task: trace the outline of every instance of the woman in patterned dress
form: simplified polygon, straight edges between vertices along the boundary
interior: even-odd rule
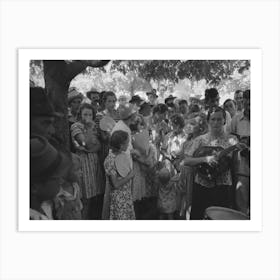
[[[193,192],[191,212],[191,218],[196,220],[203,219],[205,209],[211,206],[216,206],[229,207],[230,205],[229,195],[232,182],[231,173],[229,169],[216,177],[214,182],[206,179],[199,174],[196,174]],[[237,139],[233,136],[226,134],[223,128],[226,120],[226,113],[221,107],[217,107],[213,111],[208,113],[207,119],[209,127],[209,132],[194,139],[187,152],[187,154],[184,160],[184,164],[194,167],[202,163],[206,163],[214,167],[217,163],[217,159],[215,155],[200,157],[193,157],[194,152],[199,148],[205,146],[219,146],[225,149],[237,143]]]
[[[123,154],[125,159],[126,154],[124,152],[127,150],[129,142],[129,137],[127,132],[116,130],[112,135],[110,141],[111,150],[110,151],[104,162],[104,166],[106,174],[106,188],[110,190],[110,194],[109,217],[110,220],[135,220],[135,215],[132,196],[131,181],[134,176],[134,172],[132,169],[126,176],[119,174],[121,173],[117,168],[116,160],[117,156]],[[123,161],[122,164],[129,166],[129,161]]]
[[[96,125],[93,120],[94,118],[94,108],[89,104],[85,103],[81,105],[79,113],[79,121],[75,123],[71,126],[71,134],[72,140],[75,144],[77,152],[81,160],[82,178],[81,188],[82,192],[83,212],[83,219],[101,219],[101,214],[102,208],[98,207],[97,196],[104,193],[104,186],[100,163],[97,153],[100,148],[100,143],[98,139]]]
[[[168,133],[165,137],[161,148],[161,152],[167,157],[172,160],[172,165],[169,160],[165,160],[165,165],[170,171],[175,167],[177,172],[180,172],[180,168],[177,163],[179,163],[179,158],[182,153],[183,146],[187,139],[187,135],[184,130],[185,122],[183,116],[179,114],[174,114],[171,118],[172,131]],[[176,219],[180,219],[180,212],[179,212],[183,200],[184,194],[183,192],[178,190],[176,193],[176,212],[174,216]]]

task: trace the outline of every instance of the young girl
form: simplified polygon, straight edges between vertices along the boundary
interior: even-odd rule
[[[79,184],[81,172],[81,165],[80,160],[78,155],[72,154],[72,164],[69,170],[66,178],[63,182],[60,191],[54,200],[55,210],[56,213],[55,218],[59,220],[81,220],[82,216],[81,212],[83,207],[81,201],[80,197],[81,197]]]
[[[163,168],[159,171],[158,178],[158,209],[160,213],[160,220],[171,220],[175,219],[175,212],[177,208],[177,194],[179,190],[178,180],[175,180],[175,177],[171,178],[171,174],[169,170],[167,168]]]
[[[82,192],[83,214],[83,219],[100,219],[102,209],[97,206],[101,203],[97,203],[97,196],[104,193],[104,185],[102,179],[101,167],[97,153],[100,148],[100,143],[97,136],[97,132],[94,121],[94,108],[89,104],[85,103],[81,105],[78,117],[79,121],[75,123],[71,126],[71,131],[72,141],[75,143],[77,152],[81,160],[82,178],[81,188]]]
[[[112,135],[110,141],[111,150],[110,150],[108,155],[104,162],[104,166],[106,174],[106,189],[110,190],[109,212],[109,216],[110,220],[131,220],[135,219],[135,215],[133,205],[131,185],[131,181],[134,176],[134,173],[132,169],[125,177],[117,168],[117,157],[120,155],[124,155],[124,159],[126,156],[125,151],[127,150],[129,142],[129,137],[127,132],[121,131],[115,131]],[[125,160],[121,163],[129,165],[129,160],[125,161]]]

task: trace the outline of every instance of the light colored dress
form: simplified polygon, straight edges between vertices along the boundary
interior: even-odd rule
[[[108,205],[108,197],[106,194],[110,193],[109,200],[109,220],[135,220],[135,214],[133,204],[131,185],[131,181],[124,185],[119,189],[115,189],[110,182],[110,176],[114,176],[121,177],[118,172],[116,168],[115,159],[116,159],[116,155],[110,151],[104,162],[104,166],[106,175],[106,189],[104,207],[106,202]],[[103,217],[106,217],[106,211],[107,210],[103,209]]]

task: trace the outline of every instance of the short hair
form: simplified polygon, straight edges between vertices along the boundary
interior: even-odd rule
[[[153,109],[153,114],[160,113],[158,114],[163,114],[167,112],[168,112],[168,108],[166,104],[160,104],[156,105]]]
[[[243,91],[241,90],[236,90],[235,93],[235,95],[241,93],[243,93]]]
[[[111,136],[110,140],[110,144],[111,148],[115,149],[116,150],[120,150],[122,144],[123,145],[127,140],[129,136],[127,132],[120,130],[116,130],[116,132],[115,130]]]
[[[246,90],[243,92],[243,99],[245,99],[249,100],[250,98],[250,89]]]
[[[187,100],[183,99],[178,102],[179,106],[183,104],[187,105],[188,107],[188,103]]]
[[[226,99],[223,104],[223,108],[225,108],[226,103],[230,101],[232,101],[235,105],[236,106],[237,105],[235,100],[228,98],[230,99]]]
[[[189,113],[193,113],[200,112],[200,108],[198,104],[194,104],[190,105],[189,109]]]
[[[108,97],[111,96],[116,98],[117,100],[116,95],[114,92],[110,91],[105,91],[104,93],[103,91],[102,97],[102,101],[104,105],[105,103],[106,102]]]
[[[180,114],[176,113],[175,114],[171,116],[171,122],[175,124],[175,125],[179,125],[180,128],[184,128],[185,124],[184,118],[180,115]]]
[[[220,112],[222,112],[224,120],[226,120],[226,111],[221,107],[216,107],[214,108],[213,109],[213,110],[208,112],[207,119],[208,123],[209,122],[210,116],[215,113]]]
[[[91,104],[87,103],[85,103],[81,104],[81,105],[78,112],[78,117],[77,115],[78,120],[81,120],[82,116],[80,115],[82,115],[82,111],[85,109],[89,109],[92,110],[93,116],[93,120],[95,119],[96,113],[94,108]]]
[[[210,101],[208,100],[214,98],[219,97],[219,94],[217,89],[215,88],[209,88],[211,89],[206,89],[205,92],[205,102],[206,102]]]

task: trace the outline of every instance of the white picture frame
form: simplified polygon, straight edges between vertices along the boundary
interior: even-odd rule
[[[1,0],[0,5],[0,70],[1,75],[0,90],[1,155],[0,196],[0,279],[10,280],[21,279],[29,280],[48,279],[118,279],[122,280],[135,279],[216,279],[266,279],[273,280],[280,279],[279,265],[280,261],[279,240],[280,233],[279,190],[279,121],[280,28],[279,24],[280,10],[279,0],[249,0],[241,1],[231,0],[217,1],[213,0],[155,1],[70,1],[53,1]],[[141,48],[160,49],[258,49],[262,52],[261,78],[262,82],[261,119],[262,130],[260,154],[262,158],[262,189],[261,228],[254,231],[211,232],[207,231],[115,232],[94,232],[68,231],[67,223],[58,231],[18,231],[19,177],[18,137],[21,129],[27,129],[26,122],[22,128],[18,122],[19,110],[26,114],[27,109],[20,109],[18,75],[18,49],[31,49],[106,49]]]

